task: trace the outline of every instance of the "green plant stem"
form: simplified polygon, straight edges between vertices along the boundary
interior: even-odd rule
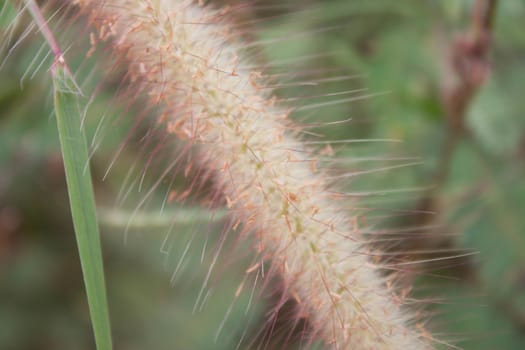
[[[65,170],[71,211],[79,253],[96,346],[97,350],[112,350],[112,342],[103,266],[103,262],[93,189],[89,165],[88,147],[81,125],[81,115],[78,99],[81,93],[72,76],[65,62],[62,51],[38,6],[34,0],[25,0],[27,8],[36,23],[54,55],[54,63],[51,70],[54,88],[54,101],[57,124]]]
[[[69,198],[84,280],[97,349],[102,350],[112,350],[112,343],[103,267],[103,262],[93,189],[89,167],[89,160],[86,139],[81,127],[81,115],[78,103],[79,91],[65,64],[59,61],[55,63],[52,70],[53,76],[55,111],[66,175]]]

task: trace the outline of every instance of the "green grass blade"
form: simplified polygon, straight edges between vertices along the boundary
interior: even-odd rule
[[[87,143],[81,128],[81,114],[78,100],[80,92],[66,66],[58,61],[53,70],[54,96],[56,118],[65,168],[71,210],[81,263],[97,350],[112,350],[112,343],[105,283],[100,239],[92,183],[89,168]]]

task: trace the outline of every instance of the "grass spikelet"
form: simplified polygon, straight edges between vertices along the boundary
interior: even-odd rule
[[[288,120],[290,109],[278,105],[260,72],[251,68],[251,63],[242,59],[243,51],[251,47],[242,43],[237,32],[227,21],[228,10],[221,11],[187,0],[73,0],[91,19],[98,32],[96,40],[110,40],[128,66],[128,76],[135,91],[147,91],[150,104],[161,109],[167,132],[196,146],[198,164],[213,176],[215,188],[226,201],[234,222],[241,222],[259,250],[260,258],[271,262],[271,270],[281,276],[286,294],[295,298],[299,306],[297,317],[307,316],[315,334],[320,336],[329,346],[338,349],[431,349],[431,338],[421,325],[413,326],[414,320],[403,308],[404,292],[396,290],[396,282],[382,274],[383,266],[370,257],[374,255],[351,212],[344,211],[332,189],[332,179],[314,166],[316,156],[298,136],[300,129]],[[317,112],[320,104],[307,107]],[[249,271],[255,273],[259,267]]]

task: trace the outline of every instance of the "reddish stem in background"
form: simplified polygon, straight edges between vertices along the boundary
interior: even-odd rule
[[[436,170],[431,181],[434,186],[420,201],[419,210],[434,211],[436,193],[443,186],[447,179],[452,158],[458,143],[462,138],[468,135],[468,131],[465,125],[465,120],[469,107],[477,93],[490,76],[491,67],[489,57],[494,19],[498,0],[476,0],[472,12],[470,28],[464,33],[458,35],[452,42],[448,59],[449,74],[452,75],[452,82],[448,84],[443,84],[442,95],[442,103],[447,121],[447,136],[441,152]]]
[[[433,186],[423,194],[416,206],[416,212],[421,213],[409,219],[408,225],[419,227],[425,227],[429,226],[438,219],[436,215],[427,214],[439,212],[438,199],[439,192],[447,180],[453,157],[459,142],[469,134],[465,122],[468,109],[477,93],[490,76],[490,62],[489,57],[494,19],[496,12],[497,0],[476,0],[473,7],[469,29],[455,37],[452,41],[448,54],[447,61],[448,75],[442,85],[441,101],[446,119],[446,136],[440,152],[437,165],[431,176],[430,182]],[[404,246],[409,245],[415,249],[422,248],[435,249],[455,246],[450,237],[444,237],[437,233],[424,241],[420,240],[416,243],[405,242]],[[458,272],[466,276],[471,275],[471,268],[466,264],[466,270]]]
[[[470,103],[477,92],[488,78],[490,74],[489,50],[491,42],[493,18],[495,14],[495,8],[497,0],[479,0],[475,3],[472,15],[471,27],[468,33],[461,34],[453,40],[449,62],[450,71],[454,74],[455,81],[452,86],[445,88],[443,95],[443,103],[449,123],[450,132],[461,134],[465,132],[464,120]]]

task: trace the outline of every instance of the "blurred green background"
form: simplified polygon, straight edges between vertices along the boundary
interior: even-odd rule
[[[525,349],[525,128],[523,88],[525,74],[525,0],[497,1],[489,53],[491,72],[461,117],[463,128],[452,143],[444,95],[455,79],[450,66],[451,48],[458,35],[471,29],[473,1],[442,0],[306,1],[274,1],[244,2],[235,17],[238,25],[250,28],[248,40],[262,40],[263,48],[249,52],[258,63],[273,62],[265,70],[281,83],[275,93],[299,110],[292,116],[300,123],[328,123],[352,118],[343,124],[311,125],[311,140],[394,139],[404,142],[366,142],[334,147],[335,155],[354,160],[328,165],[339,170],[368,172],[345,183],[346,190],[357,193],[355,206],[348,209],[367,225],[395,239],[383,246],[398,261],[427,260],[407,267],[413,274],[415,296],[430,302],[425,312],[436,338],[466,349]],[[62,11],[51,20],[51,28],[69,28],[58,36],[86,96],[85,129],[93,151],[92,166],[100,218],[115,349],[210,349],[311,347],[297,335],[306,325],[297,325],[294,337],[284,342],[292,327],[286,316],[294,307],[285,307],[269,338],[267,316],[271,311],[274,286],[264,293],[252,292],[253,280],[249,280],[238,298],[234,295],[251,261],[250,247],[225,234],[227,222],[220,207],[208,211],[197,196],[178,204],[167,200],[171,191],[184,192],[198,174],[193,171],[186,177],[173,171],[156,183],[177,153],[138,107],[115,97],[124,70],[95,67],[96,60],[109,61],[107,49],[99,48],[88,60],[89,38],[82,21],[68,22],[76,13]],[[18,2],[1,1],[0,6],[0,283],[0,349],[94,349],[68,204],[55,121],[52,112],[52,88],[48,70],[52,60],[46,45],[26,16],[16,17]],[[222,238],[226,240],[207,284],[202,287]],[[372,97],[345,102],[340,100],[368,95]],[[57,7],[44,7],[48,17]],[[239,258],[231,259],[230,249],[235,249]]]

